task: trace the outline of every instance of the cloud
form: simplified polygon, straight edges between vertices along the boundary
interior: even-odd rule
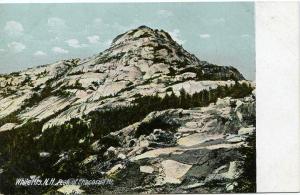
[[[84,44],[80,44],[80,42],[76,39],[70,39],[66,41],[65,41],[70,47],[77,48],[85,47],[88,45]]]
[[[172,11],[161,9],[163,10],[160,10],[156,13],[159,15],[165,17],[169,17],[173,16],[173,12],[170,12]]]
[[[32,55],[37,56],[44,56],[48,55],[44,52],[39,50],[40,51],[37,51]]]
[[[22,24],[18,22],[14,21],[10,21],[6,22],[6,24],[4,28],[4,31],[10,36],[20,36],[22,35],[24,30]]]
[[[251,36],[248,34],[243,34],[242,33],[241,38],[249,38]]]
[[[22,43],[18,42],[12,42],[7,45],[9,49],[10,49],[14,52],[17,53],[22,52],[25,48],[26,50],[26,46]]]
[[[49,30],[49,32],[57,33],[58,32],[63,31],[66,27],[65,21],[63,19],[56,17],[52,17],[48,19],[47,23]]]
[[[186,41],[187,40],[184,40],[180,39],[181,35],[180,34],[180,30],[178,29],[174,29],[173,31],[169,32],[169,33],[174,40],[178,43],[183,45]]]
[[[53,47],[52,50],[54,53],[65,54],[69,53],[69,51],[59,47]]]
[[[5,50],[1,48],[0,47],[0,52],[4,52]]]
[[[87,38],[90,43],[93,44],[99,43],[100,37],[96,35],[92,35],[94,36],[88,36]]]
[[[209,34],[200,34],[200,36],[199,34],[200,38],[205,39],[207,39],[211,37],[211,35]]]

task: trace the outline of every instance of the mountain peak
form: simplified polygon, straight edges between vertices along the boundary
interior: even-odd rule
[[[142,25],[137,28],[138,29],[149,29],[154,30],[149,27],[145,25]]]
[[[99,55],[99,63],[104,63],[109,62],[117,64],[120,66],[124,65],[126,66],[129,64],[140,67],[142,65],[146,65],[150,67],[155,64],[164,64],[164,66],[176,67],[181,65],[184,66],[193,64],[194,65],[200,64],[200,60],[195,56],[186,51],[183,47],[174,41],[170,35],[165,31],[151,28],[144,25],[137,28],[128,31],[124,33],[117,36],[113,41],[110,47]]]
[[[151,39],[160,40],[164,42],[167,41],[175,43],[173,42],[175,42],[168,33],[162,30],[154,29],[144,25],[140,26],[138,28],[132,29],[124,33],[119,35],[113,40],[112,45],[118,45],[123,43],[127,43],[131,41],[135,41],[141,39],[147,39],[145,38]]]
[[[244,78],[236,69],[214,65],[200,60],[194,55],[185,50],[184,48],[175,41],[172,38],[168,33],[162,30],[153,29],[144,25],[126,32],[117,36],[113,41],[110,48],[100,53],[97,57],[97,64],[112,64],[120,68],[123,67],[138,67],[145,74],[147,78],[159,73],[163,75],[176,75],[185,72],[192,72],[197,74],[200,80],[203,79],[209,79],[220,80],[229,79],[240,80]]]

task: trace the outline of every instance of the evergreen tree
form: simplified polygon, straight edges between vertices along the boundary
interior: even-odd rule
[[[180,103],[179,104],[179,99],[175,94],[173,90],[172,91],[170,97],[170,107],[177,108],[178,108]]]
[[[180,91],[180,107],[185,108],[187,107],[186,94],[186,92],[184,88],[183,87]]]
[[[202,106],[205,106],[209,104],[209,93],[205,88],[202,92],[202,103],[203,101]]]

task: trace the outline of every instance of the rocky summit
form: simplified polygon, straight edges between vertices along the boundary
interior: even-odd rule
[[[120,193],[201,193],[224,192],[255,192],[255,83],[246,80],[240,72],[233,67],[219,66],[199,59],[173,40],[169,34],[162,30],[156,30],[142,26],[117,36],[107,50],[88,58],[65,60],[0,76],[0,192],[5,194],[18,193],[103,193],[107,192]],[[16,178],[55,178],[60,179],[79,178],[103,180],[105,184],[91,185],[75,184],[16,186]]]

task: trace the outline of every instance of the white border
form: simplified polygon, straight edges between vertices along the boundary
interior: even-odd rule
[[[137,3],[142,2],[140,3],[151,2],[252,2],[248,0],[0,0],[0,4],[3,3],[126,3],[130,2]],[[264,2],[269,1],[273,1],[271,0],[264,0]],[[299,1],[297,0],[289,0],[292,1]]]
[[[256,68],[257,72],[256,76],[257,86],[257,192],[300,192],[300,128],[299,124],[300,114],[299,103],[300,99],[299,94],[299,80],[300,76],[299,65],[299,6],[298,2],[256,2]]]
[[[299,56],[299,4],[297,0],[291,2],[256,2],[256,60],[257,106],[257,192],[295,192],[300,191],[300,127],[299,123],[300,115],[299,103],[300,99],[299,94],[300,85]],[[3,3],[98,3],[153,2],[204,2],[200,0],[146,0],[142,1],[130,0],[58,0],[0,0],[0,4]],[[222,0],[222,2],[227,2],[231,0],[227,0]]]

